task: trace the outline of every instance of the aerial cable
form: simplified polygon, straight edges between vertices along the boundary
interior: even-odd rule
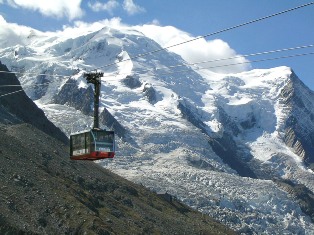
[[[25,91],[25,89],[27,89],[31,87],[41,86],[45,86],[49,84],[50,83],[52,82],[50,82],[48,83],[41,84],[29,85],[25,88],[11,92],[3,94],[4,95],[0,95],[0,98],[6,96],[14,94],[20,92]],[[4,85],[0,86],[1,87],[18,86],[22,87],[22,85]],[[73,84],[77,84],[75,83],[64,83],[63,85]]]
[[[0,94],[0,98],[6,96],[14,94],[20,92],[25,91],[22,89],[20,90],[19,90],[12,92],[1,95]]]
[[[234,59],[239,58],[264,55],[269,54],[283,52],[301,49],[309,48],[314,47],[314,44],[309,44],[311,45],[308,45],[293,47],[281,49],[273,50],[262,52],[253,53],[244,55],[239,55],[231,57],[226,58],[214,59],[206,61],[195,62],[168,66],[165,68],[169,69],[186,66],[192,66],[205,63],[219,62],[221,61]],[[111,74],[107,74],[109,75],[105,75],[102,77],[110,77],[113,75]],[[147,72],[150,70],[143,70],[139,72]],[[130,73],[124,73],[127,75]],[[245,63],[249,63],[251,62],[247,62]],[[240,64],[242,63],[240,62],[239,62]]]
[[[262,52],[254,53],[243,55],[239,55],[231,57],[225,58],[215,59],[204,61],[195,62],[182,64],[178,65],[170,66],[168,66],[168,68],[172,68],[185,66],[190,65],[196,65],[206,63],[217,62],[227,60],[235,59],[239,58],[243,58],[254,56],[266,55],[267,54],[275,53],[288,51],[302,49],[307,48],[314,47],[314,44],[310,44],[312,45],[294,47],[274,50]]]
[[[258,60],[248,61],[236,63],[223,65],[219,65],[210,67],[205,68],[207,69],[216,68],[228,66],[238,65],[242,64],[253,63],[269,61],[281,59],[285,59],[289,58],[305,56],[310,55],[314,55],[314,52],[310,52],[306,53],[298,54],[283,56],[271,58],[262,59]]]
[[[225,32],[244,26],[261,21],[267,19],[283,14],[299,9],[305,7],[309,6],[314,4],[314,2],[310,2],[310,3],[305,4],[292,8],[276,13],[263,17],[253,20],[240,24],[227,28],[211,33],[201,36],[179,43],[165,47],[152,51],[134,56],[117,62],[115,62],[96,68],[96,70],[102,68],[108,67],[116,64],[134,59],[162,51],[171,48],[181,45],[191,42],[201,39]]]
[[[311,45],[306,45],[293,47],[280,49],[273,50],[262,52],[253,53],[249,54],[232,56],[233,57],[222,58],[209,60],[196,62],[180,64],[168,66],[165,68],[173,68],[187,66],[191,66],[206,63],[219,62],[221,61],[234,59],[246,57],[257,56],[275,53],[290,51],[295,50],[304,49],[314,47],[314,44],[309,44]],[[26,72],[25,73],[21,72],[7,71],[0,71],[0,73],[17,74],[28,74],[40,76],[41,75],[46,75],[52,77],[58,77],[71,78],[72,76],[55,75],[43,74],[30,73]],[[116,72],[113,72],[113,74],[107,74],[102,77],[110,77],[114,75],[120,74]],[[0,87],[11,86],[20,86],[22,85],[0,85]],[[150,70],[142,70],[139,72],[147,72]],[[29,86],[27,85],[22,86],[24,87]],[[127,75],[130,73],[124,73]],[[31,86],[33,86],[34,85],[29,85]]]
[[[253,20],[240,24],[227,28],[211,33],[201,36],[179,43],[162,48],[156,50],[141,54],[116,62],[112,63],[99,67],[93,70],[95,70],[107,67],[123,62],[155,53],[171,48],[191,42],[225,32],[244,26],[264,20],[283,14],[305,7],[309,6],[314,4],[314,2],[310,2],[310,3],[305,4],[292,8],[276,13],[263,17]],[[266,59],[237,63],[225,65],[221,65],[209,67],[206,69],[230,66],[242,64],[259,62],[288,58],[290,58],[300,56],[310,55],[314,54],[314,52],[312,53],[306,53],[294,55]],[[0,71],[0,73],[24,74],[39,75],[37,76],[44,75],[42,76],[61,77],[68,77],[70,78],[71,76],[56,75],[42,74],[20,72]],[[19,92],[24,90],[19,90],[17,91],[5,94],[0,96],[1,97]]]
[[[236,63],[222,65],[218,65],[204,68],[199,68],[193,70],[195,71],[200,70],[211,69],[216,68],[225,67],[243,64],[252,63],[262,62],[289,58],[305,56],[310,55],[314,55],[314,52],[311,52],[307,53],[297,54],[284,56],[271,58],[262,59],[258,60],[248,61]],[[179,70],[181,71],[176,71],[159,74],[157,76],[161,76],[165,75],[174,74],[191,71],[192,70]],[[0,95],[0,98],[4,96],[5,96],[17,93],[18,92],[25,91],[23,90],[24,89]],[[145,75],[141,78],[154,77],[157,75]],[[77,84],[75,83],[66,83],[63,85],[68,84]],[[32,85],[35,86],[40,85],[38,84],[36,85]],[[139,75],[141,75],[140,73]]]
[[[190,65],[191,66],[200,64],[205,63],[219,62],[220,61],[229,60],[239,58],[255,56],[264,55],[269,54],[282,52],[294,50],[309,48],[314,47],[314,44],[309,44],[311,45],[308,45],[293,47],[281,49],[273,50],[262,52],[253,53],[244,55],[239,55],[225,58],[215,59],[204,61],[194,62],[169,66],[165,67],[169,69],[173,68],[186,66]],[[112,74],[107,74],[102,77],[110,77],[114,75]],[[150,70],[143,70],[139,72],[147,72]],[[115,72],[113,72],[117,75],[122,75],[122,74]],[[124,73],[123,74],[127,75],[130,73]],[[248,63],[250,62],[245,62]]]
[[[291,55],[283,56],[271,58],[262,59],[258,60],[248,61],[241,62],[228,64],[222,65],[217,65],[209,67],[205,67],[193,69],[194,71],[201,70],[211,69],[225,67],[238,65],[252,63],[262,62],[275,60],[291,58],[296,57],[298,57],[310,55],[314,55],[314,52],[310,52],[308,53],[297,54]],[[157,76],[167,75],[172,74],[185,72],[192,71],[190,70],[178,70],[180,71],[176,71],[159,74]],[[155,75],[147,75],[147,77],[153,77],[157,75]],[[144,77],[146,77],[145,75]]]
[[[18,85],[0,85],[0,89],[2,87],[23,87],[25,89],[26,87],[26,89],[30,87],[40,86],[44,86],[49,84],[52,82],[49,82],[40,84],[26,85],[20,85],[22,84]]]
[[[314,2],[312,2],[305,4],[289,9],[276,13],[263,17],[253,20],[237,25],[221,30],[205,35],[197,37],[193,39],[180,43],[169,46],[164,48],[165,49],[167,49],[180,45],[194,41],[204,38],[205,38],[218,34],[238,28],[244,26],[261,21],[269,18],[273,17],[299,9],[305,7],[309,6],[314,4]]]
[[[45,86],[53,82],[54,81],[49,81],[51,82],[48,82],[40,84],[24,85],[0,85],[0,89],[2,87],[23,87],[23,89],[27,89],[31,87],[41,86]],[[62,85],[69,84],[78,84],[76,83],[71,82],[67,82]]]
[[[0,73],[15,74],[31,75],[42,76],[57,77],[71,77],[69,76],[60,75],[48,74],[42,74],[27,72],[20,72],[4,71],[0,71]]]

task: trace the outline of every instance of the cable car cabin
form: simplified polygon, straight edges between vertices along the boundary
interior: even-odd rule
[[[108,131],[97,129],[92,129],[92,130],[71,135],[70,138],[70,158],[73,160],[98,160],[108,158],[113,158],[115,153],[114,131]]]

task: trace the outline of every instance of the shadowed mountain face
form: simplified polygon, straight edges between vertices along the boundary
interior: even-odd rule
[[[19,95],[0,97],[0,224],[0,234],[185,234],[234,234],[234,232],[210,218],[191,209],[176,200],[168,201],[160,197],[143,187],[130,182],[106,170],[97,164],[90,162],[70,161],[68,155],[67,139],[61,132],[48,121],[41,110],[27,98],[23,92],[19,92]],[[18,84],[14,75],[1,76],[1,84]],[[7,89],[3,93],[15,91]]]
[[[294,72],[292,73],[290,82],[282,89],[281,93],[281,97],[282,103],[288,107],[289,111],[289,115],[286,121],[285,134],[284,140],[287,146],[291,147],[298,156],[307,164],[314,163],[314,114],[313,110],[314,94],[311,90],[307,88]]]
[[[2,73],[0,75],[0,86],[7,85],[11,85],[6,87],[1,87],[0,92],[0,96],[2,95],[9,94],[0,98],[0,123],[9,124],[28,123],[63,142],[63,143],[67,143],[68,139],[62,131],[51,123],[46,117],[43,111],[37,107],[34,103],[25,93],[22,89],[18,80],[14,74]],[[0,62],[0,71],[8,71],[7,67]],[[12,93],[11,96],[9,93]]]

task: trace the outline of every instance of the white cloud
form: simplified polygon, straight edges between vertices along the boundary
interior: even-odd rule
[[[237,55],[236,51],[231,48],[227,43],[222,40],[218,39],[212,40],[206,40],[202,38],[195,40],[193,39],[196,39],[187,33],[176,28],[171,26],[166,26],[164,27],[156,25],[145,25],[141,26],[136,26],[135,28],[143,33],[148,37],[154,40],[158,43],[163,47],[168,47],[180,43],[192,40],[194,40],[188,43],[169,48],[169,50],[181,56],[185,60],[189,63],[196,63],[200,62],[228,58],[233,57],[233,59],[224,60],[213,62],[203,63],[196,65],[200,67],[207,68],[215,72],[222,73],[233,73],[240,72],[244,71],[248,69],[250,65],[243,62],[249,62],[243,57]],[[232,66],[219,67],[220,65],[237,64]]]
[[[105,11],[112,15],[113,15],[113,11],[119,7],[120,5],[121,4],[117,1],[119,0],[110,0],[104,3],[103,3],[99,1],[91,2],[88,3],[88,5],[93,11],[97,12],[101,11]],[[130,15],[134,15],[138,13],[145,12],[145,9],[142,7],[136,4],[135,4],[133,0],[124,0],[122,5],[123,9],[124,10]]]
[[[123,4],[123,8],[129,15],[133,15],[138,13],[145,12],[145,9],[144,8],[137,5],[132,1],[134,0],[124,0]]]
[[[153,21],[146,23],[148,24],[157,25],[157,26],[161,25],[158,19],[156,19],[152,20]]]
[[[7,0],[7,3],[13,7],[19,8],[23,8],[31,10],[38,11],[42,14],[46,16],[59,18],[66,17],[70,20],[71,20],[82,17],[83,15],[83,11],[80,6],[82,1],[83,0],[53,0],[49,1],[37,0]]]
[[[23,26],[13,23],[8,23],[0,14],[0,48],[5,48],[10,46],[23,45],[27,45],[28,43],[28,37],[33,34],[41,34],[41,32],[35,30],[29,27]]]
[[[93,3],[89,2],[88,5],[93,11],[97,12],[102,11],[106,11],[110,14],[113,14],[113,10],[119,7],[120,4],[119,3],[117,0],[109,0],[109,1],[105,3],[100,3],[102,2],[97,1]]]

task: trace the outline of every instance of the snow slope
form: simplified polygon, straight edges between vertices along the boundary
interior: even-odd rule
[[[71,37],[67,35],[31,31],[14,44],[6,43],[0,49],[0,60],[12,70],[22,72],[18,76],[26,92],[46,114],[48,118],[67,134],[89,128],[92,124],[90,91],[82,73],[96,70],[105,72],[102,79],[101,108],[102,118],[109,111],[111,120],[102,120],[103,127],[109,128],[120,126],[116,130],[118,147],[115,159],[98,162],[105,167],[129,179],[147,186],[157,191],[167,191],[189,205],[213,216],[237,230],[244,233],[249,232],[271,234],[314,234],[314,225],[309,215],[304,213],[295,199],[271,180],[272,178],[290,180],[297,184],[303,184],[314,193],[314,175],[305,162],[312,162],[310,138],[307,139],[299,134],[295,125],[287,125],[287,121],[293,117],[298,126],[307,129],[310,134],[314,132],[314,123],[302,118],[311,118],[312,113],[308,111],[306,116],[296,116],[303,110],[314,110],[314,95],[300,84],[290,68],[282,67],[266,70],[256,70],[235,74],[217,74],[210,71],[184,65],[184,60],[176,54],[163,50],[156,53],[147,53],[161,48],[158,44],[132,28],[116,29],[106,27],[101,30]],[[294,95],[292,88],[299,89],[302,94]],[[301,99],[303,107],[296,105]],[[108,123],[117,123],[114,127]],[[133,58],[140,54],[147,55]]]

